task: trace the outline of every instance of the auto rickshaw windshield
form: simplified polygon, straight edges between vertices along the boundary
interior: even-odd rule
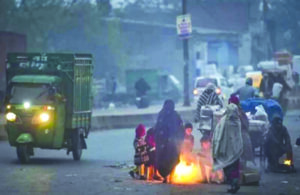
[[[28,101],[32,104],[40,105],[52,103],[52,98],[49,96],[54,95],[51,93],[50,86],[47,84],[14,84],[11,86],[9,103],[16,104],[21,104],[25,102],[26,101]]]
[[[205,87],[208,85],[206,84],[212,83],[216,85],[217,86],[218,86],[217,83],[216,79],[212,78],[201,78],[203,79],[199,79],[197,82],[196,87]]]

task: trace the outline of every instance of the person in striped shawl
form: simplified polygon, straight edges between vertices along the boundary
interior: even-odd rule
[[[195,122],[199,122],[200,119],[200,115],[201,107],[205,105],[221,105],[219,106],[223,107],[223,102],[215,91],[216,91],[216,86],[212,83],[208,83],[205,90],[203,92],[200,96],[197,103],[197,107],[196,111]]]

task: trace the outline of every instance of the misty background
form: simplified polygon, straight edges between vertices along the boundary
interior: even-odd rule
[[[181,0],[63,0],[0,0],[0,31],[19,33],[25,35],[27,41],[26,48],[27,52],[77,52],[92,53],[95,60],[94,78],[100,78],[110,75],[116,75],[121,82],[124,78],[124,71],[129,68],[157,68],[168,73],[173,74],[183,83],[183,65],[182,42],[176,34],[176,16],[181,14]],[[189,0],[187,10],[192,16],[193,34],[189,41],[190,59],[190,74],[193,79],[197,59],[204,55],[207,62],[215,62],[223,71],[229,65],[237,66],[250,64],[254,66],[260,61],[271,59],[274,51],[287,50],[294,54],[300,54],[300,0]],[[207,48],[205,52],[202,51],[203,45]]]

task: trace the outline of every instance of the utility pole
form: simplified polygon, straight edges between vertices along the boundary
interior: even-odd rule
[[[265,46],[265,60],[269,60],[270,56],[270,34],[268,30],[267,23],[267,14],[269,10],[269,4],[267,0],[263,0],[262,3],[262,13],[263,29],[263,37],[265,37],[265,41],[266,41],[264,48]]]
[[[184,39],[183,40],[183,48],[184,66],[184,98],[184,102],[183,106],[190,106],[189,91],[189,65],[188,67],[189,61],[188,44],[188,39],[186,38]],[[187,13],[187,0],[182,0],[182,13],[183,15]]]

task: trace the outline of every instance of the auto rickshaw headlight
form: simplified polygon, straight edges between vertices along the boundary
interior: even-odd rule
[[[48,122],[50,118],[49,114],[47,113],[41,113],[39,117],[41,122]]]
[[[11,105],[9,103],[6,107],[6,109],[9,109],[7,110],[11,109]]]
[[[285,160],[284,161],[284,165],[291,166],[292,162],[291,164],[291,160],[287,159]]]
[[[217,95],[221,94],[221,89],[220,88],[216,88],[215,92],[217,93],[215,94],[219,94]]]
[[[47,111],[48,110],[55,110],[55,107],[49,105],[47,106],[46,104],[44,107],[43,105],[43,110]]]
[[[6,115],[6,119],[11,122],[17,121],[16,120],[16,114],[12,112],[8,112]]]
[[[194,89],[193,92],[194,95],[198,95],[198,89]]]
[[[29,109],[31,106],[30,102],[24,102],[24,104],[23,105],[25,109]]]

